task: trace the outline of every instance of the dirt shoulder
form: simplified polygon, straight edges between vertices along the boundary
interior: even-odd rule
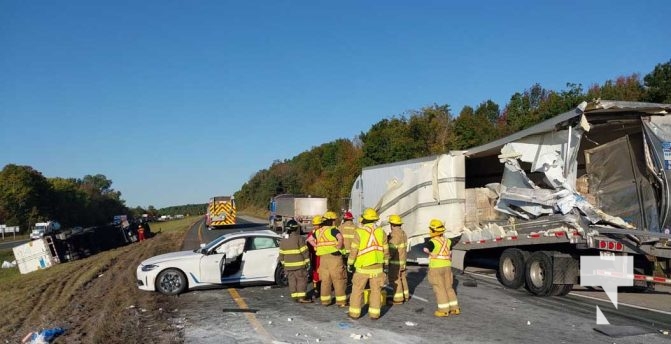
[[[163,296],[157,293],[140,291],[135,284],[135,270],[140,261],[155,255],[178,250],[183,240],[184,230],[167,233],[160,233],[148,240],[98,254],[81,260],[59,264],[47,269],[0,280],[0,337],[7,343],[20,343],[22,338],[31,332],[47,328],[61,327],[66,329],[65,333],[57,338],[54,343],[182,343],[183,320],[179,319],[177,306],[179,298]]]

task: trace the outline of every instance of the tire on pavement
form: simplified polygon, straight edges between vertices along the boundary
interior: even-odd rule
[[[281,287],[285,287],[288,286],[288,279],[284,269],[282,265],[278,264],[276,269],[275,272],[275,284]]]
[[[547,253],[543,251],[538,251],[531,254],[527,262],[525,272],[526,289],[535,296],[550,296],[553,290],[553,268],[552,257]]]
[[[169,268],[160,272],[157,277],[155,284],[156,290],[163,294],[168,295],[177,295],[183,292],[187,289],[188,283],[186,277],[182,271],[173,268]]]
[[[499,267],[497,271],[497,278],[501,284],[508,288],[515,289],[522,287],[525,283],[526,260],[530,257],[528,252],[515,248],[509,248],[502,253],[499,259]]]

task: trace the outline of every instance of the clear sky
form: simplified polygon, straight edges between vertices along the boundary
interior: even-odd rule
[[[111,180],[128,206],[165,206],[206,202],[210,196],[234,194],[256,171],[337,138],[352,138],[382,119],[434,104],[450,104],[453,113],[491,98],[503,108],[512,94],[539,82],[546,89],[563,90],[568,82],[590,85],[634,73],[644,75],[671,58],[671,1],[392,1],[297,1],[274,0],[264,1],[49,1],[0,0],[0,168],[9,163],[28,165],[50,177],[76,177],[101,173]]]

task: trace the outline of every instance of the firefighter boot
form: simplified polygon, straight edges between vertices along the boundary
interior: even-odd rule
[[[450,309],[449,314],[454,315],[459,315],[461,313],[459,308],[457,309],[451,310]]]
[[[436,310],[434,313],[435,316],[438,317],[448,317],[449,315],[450,314],[446,311]]]

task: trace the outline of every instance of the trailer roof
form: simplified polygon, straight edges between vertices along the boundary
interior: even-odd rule
[[[579,105],[573,110],[558,115],[554,117],[530,127],[489,143],[462,151],[466,157],[481,157],[500,154],[500,148],[507,143],[515,141],[525,137],[541,133],[554,131],[560,129],[564,129],[569,125],[574,125],[580,118],[583,114],[589,120],[603,121],[617,119],[627,119],[636,118],[649,115],[666,115],[671,114],[671,104],[646,103],[642,102],[598,100],[590,102],[584,102]]]

